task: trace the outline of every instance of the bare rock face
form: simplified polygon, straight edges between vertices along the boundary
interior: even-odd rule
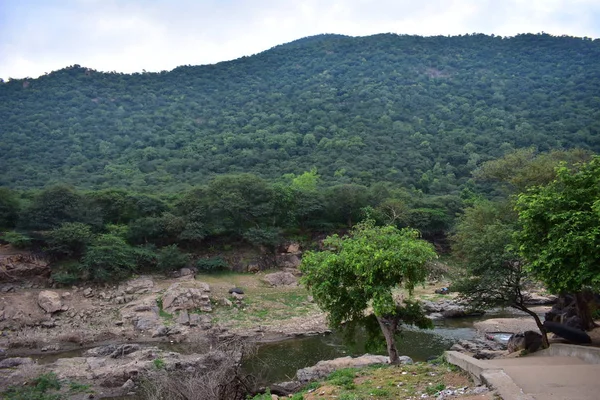
[[[139,278],[126,282],[123,289],[126,294],[140,294],[149,293],[153,289],[154,283],[151,279],[147,278]]]
[[[343,357],[330,360],[319,361],[315,366],[305,368],[298,370],[296,374],[297,380],[303,383],[324,378],[336,370],[347,368],[356,368],[379,364],[385,364],[389,363],[389,357],[383,356],[366,354],[357,358],[347,357]],[[407,356],[400,356],[400,364],[412,364],[413,360]]]
[[[20,282],[26,279],[30,279],[34,277],[39,277],[45,280],[50,274],[49,262],[46,260],[27,253],[18,252],[17,254],[0,255],[0,282]]]
[[[51,291],[45,291],[40,292],[38,296],[38,305],[47,313],[52,313],[63,310],[63,306],[61,296],[59,293]]]
[[[299,256],[295,254],[281,254],[276,257],[276,262],[277,266],[281,267],[290,268],[296,268],[301,264],[301,260]]]
[[[164,310],[169,313],[173,313],[177,311],[186,310],[199,310],[205,312],[211,312],[212,308],[209,297],[207,294],[210,290],[208,284],[200,282],[196,284],[200,286],[191,288],[186,287],[182,287],[180,283],[176,283],[170,286],[164,294],[162,300],[162,305]]]
[[[298,284],[298,279],[291,272],[281,272],[277,272],[265,275],[262,280],[271,286],[275,287],[280,286],[294,286]]]

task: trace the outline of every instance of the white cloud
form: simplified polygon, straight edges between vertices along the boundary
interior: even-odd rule
[[[279,44],[318,33],[338,33],[352,35],[365,35],[386,32],[426,35],[450,35],[478,32],[508,36],[528,32],[541,32],[596,37],[600,37],[600,2],[593,0],[394,0],[372,1],[365,0],[329,1],[310,0],[298,1],[254,0],[129,0],[67,0],[52,2],[41,0],[3,0],[0,10],[0,78],[33,76],[74,64],[78,64],[105,71],[115,70],[124,72],[169,70],[179,65],[213,63],[259,52]]]

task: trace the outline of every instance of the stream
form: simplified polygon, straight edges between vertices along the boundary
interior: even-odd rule
[[[267,385],[272,383],[290,380],[295,376],[296,370],[315,365],[318,361],[347,356],[358,356],[366,353],[377,354],[386,354],[384,342],[377,346],[367,342],[365,329],[358,329],[350,341],[340,333],[303,337],[259,344],[256,353],[244,360],[243,367],[246,372],[255,376],[260,384]],[[493,318],[506,317],[515,317],[515,313],[493,312],[481,317],[472,317],[434,320],[434,330],[422,330],[404,327],[397,337],[397,345],[400,355],[410,356],[414,361],[423,361],[432,356],[438,356],[459,340],[475,338],[476,334],[473,324],[477,321]],[[191,343],[172,344],[168,343],[150,343],[161,348],[186,354],[207,352],[209,348],[209,343]],[[78,348],[56,353],[29,355],[40,364],[52,363],[60,358],[80,357],[86,349]]]

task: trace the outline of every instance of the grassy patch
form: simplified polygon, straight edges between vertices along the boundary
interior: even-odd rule
[[[445,362],[435,365],[424,363],[416,363],[412,365],[394,366],[377,366],[358,369],[353,368],[340,370],[333,373],[324,381],[310,389],[306,387],[301,393],[304,399],[310,400],[317,399],[344,399],[348,400],[379,399],[419,398],[423,395],[432,396],[447,388],[456,388],[472,385],[471,381],[465,373],[453,371]]]
[[[17,386],[9,387],[5,392],[1,393],[3,399],[10,400],[59,400],[68,398],[72,395],[83,393],[94,393],[90,389],[89,385],[81,384],[77,382],[59,380],[55,373],[45,373],[32,380],[30,384],[22,386]]]

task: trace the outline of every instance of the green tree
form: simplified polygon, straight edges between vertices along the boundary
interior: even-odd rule
[[[52,230],[45,235],[46,241],[48,245],[47,251],[56,257],[72,257],[79,258],[85,251],[87,245],[89,244],[93,237],[92,231],[89,225],[77,222],[66,222],[59,227]]]
[[[304,275],[302,281],[312,293],[317,304],[328,313],[328,321],[332,327],[339,327],[344,323],[358,320],[364,317],[366,310],[371,306],[386,340],[387,348],[391,363],[398,363],[398,356],[394,334],[401,322],[425,328],[430,326],[431,322],[423,316],[419,304],[408,298],[397,303],[392,293],[393,289],[402,284],[411,296],[414,286],[425,281],[427,273],[425,264],[437,256],[432,245],[420,239],[417,231],[410,229],[399,230],[392,226],[377,227],[370,219],[355,226],[349,236],[340,237],[336,235],[328,237],[323,244],[327,250],[319,252],[308,252],[304,255],[300,268]]]
[[[96,237],[90,244],[85,254],[82,259],[82,265],[85,269],[87,278],[98,281],[114,281],[126,278],[136,269],[136,256],[135,249],[128,245],[124,239],[118,236],[111,234],[103,234]]]
[[[532,316],[543,335],[543,346],[548,347],[548,341],[546,331],[538,315],[527,307],[528,294],[525,290],[527,278],[523,259],[514,251],[513,237],[517,228],[516,215],[511,202],[506,201],[500,202],[480,201],[465,210],[458,222],[454,234],[451,238],[453,254],[464,268],[461,275],[452,283],[452,290],[459,292],[459,296],[475,309],[487,309],[495,307],[512,307]]]
[[[578,312],[587,330],[595,325],[588,307],[581,292],[587,288],[600,290],[600,202],[600,157],[596,156],[587,163],[583,164],[577,169],[571,169],[564,165],[558,168],[556,180],[546,185],[537,187],[519,195],[516,205],[519,222],[523,228],[516,234],[519,252],[529,263],[529,269],[533,275],[545,283],[549,290],[555,293],[576,293]]]
[[[19,201],[17,197],[14,192],[7,188],[0,188],[0,229],[9,229],[14,228],[17,222],[20,205]]]

